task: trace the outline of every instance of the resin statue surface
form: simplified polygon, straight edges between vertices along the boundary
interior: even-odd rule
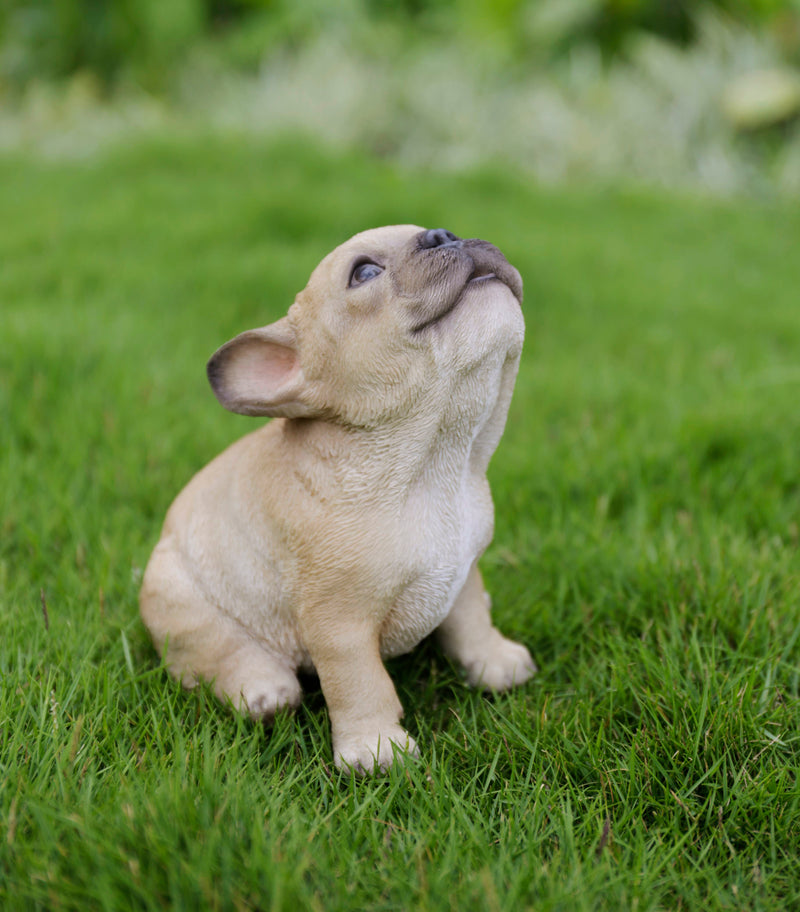
[[[359,233],[324,258],[285,316],[269,326],[244,332],[220,348],[207,364],[210,383],[223,406],[237,413],[275,418],[230,446],[191,480],[173,503],[145,573],[140,599],[142,617],[171,673],[189,688],[201,679],[211,682],[218,696],[255,719],[270,720],[280,709],[296,707],[302,698],[297,671],[316,671],[329,709],[335,764],[362,772],[379,771],[418,747],[399,723],[403,711],[382,659],[405,653],[434,631],[446,654],[462,666],[470,683],[496,692],[526,681],[536,670],[527,648],[504,637],[494,626],[477,562],[493,536],[493,505],[485,471],[503,431],[523,343],[522,284],[519,274],[495,246],[481,240],[463,240],[444,230],[395,225]]]

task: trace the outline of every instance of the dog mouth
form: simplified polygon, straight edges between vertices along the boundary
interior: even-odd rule
[[[471,287],[493,281],[501,282],[509,289],[520,305],[522,304],[523,293],[522,280],[517,270],[510,264],[499,250],[491,245],[484,242],[476,242],[475,246],[467,248],[472,262],[472,269],[460,294],[458,299]]]
[[[508,288],[520,304],[522,299],[522,288],[518,273],[508,262],[502,259],[502,263],[481,262],[479,258],[472,256],[473,267],[466,280],[448,306],[412,329],[412,333],[417,334],[422,332],[431,326],[441,322],[456,309],[469,291],[492,282],[500,282]]]
[[[472,272],[465,283],[465,287],[473,284],[477,284],[495,279],[498,279],[496,272],[488,267],[485,266],[475,265]]]

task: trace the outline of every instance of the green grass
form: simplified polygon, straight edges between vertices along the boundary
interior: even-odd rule
[[[277,146],[189,139],[141,147],[79,165],[0,160],[0,674],[0,908],[30,908],[619,910],[800,908],[800,365],[800,216],[796,209],[605,191],[543,192],[509,176],[408,174],[350,156],[330,157],[291,143]],[[183,693],[160,668],[137,613],[138,582],[170,500],[197,469],[255,422],[222,411],[204,381],[204,360],[224,339],[281,315],[322,255],[356,230],[400,220],[491,238],[525,277],[528,338],[508,428],[491,468],[498,527],[483,567],[500,628],[528,643],[541,669],[533,683],[510,695],[488,700],[462,687],[457,671],[429,644],[389,664],[423,759],[376,781],[355,781],[333,770],[325,704],[312,681],[302,710],[268,730],[231,716],[205,691]]]

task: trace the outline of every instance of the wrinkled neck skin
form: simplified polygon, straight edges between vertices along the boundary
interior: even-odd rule
[[[337,503],[367,505],[373,501],[383,509],[392,504],[400,505],[412,491],[422,487],[447,492],[458,490],[468,477],[483,476],[503,431],[520,356],[497,352],[456,380],[446,392],[447,406],[442,410],[442,389],[420,391],[409,412],[370,427],[329,420],[282,420],[281,437],[296,476],[309,492],[326,491],[328,498],[335,490]]]

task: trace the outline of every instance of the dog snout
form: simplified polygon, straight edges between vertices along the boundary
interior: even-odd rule
[[[419,244],[420,248],[427,249],[441,247],[461,247],[463,243],[461,239],[451,232],[445,229],[438,228],[436,229],[430,229],[422,233],[419,239]]]

